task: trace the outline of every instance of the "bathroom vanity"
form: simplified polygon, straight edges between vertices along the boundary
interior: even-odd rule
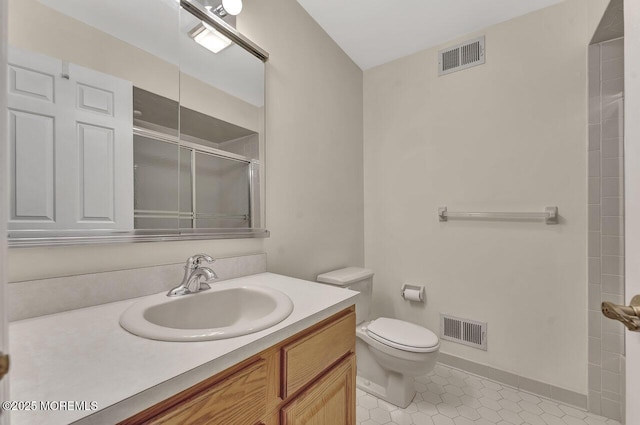
[[[126,331],[118,323],[121,314],[145,296],[16,321],[10,324],[10,341],[12,349],[11,400],[54,401],[58,400],[95,402],[98,408],[83,410],[31,411],[11,412],[12,424],[143,424],[192,423],[266,425],[308,423],[309,417],[326,416],[320,423],[355,424],[355,292],[270,273],[261,273],[215,283],[211,286],[230,287],[246,285],[267,287],[286,293],[295,306],[290,315],[280,323],[255,333],[215,341],[171,342],[141,338]],[[116,272],[98,274],[100,279],[113,280]],[[57,282],[46,282],[52,287]]]
[[[230,424],[240,425],[245,424],[284,425],[305,424],[314,416],[320,419],[320,423],[335,425],[355,424],[355,381],[356,375],[355,352],[355,313],[352,306],[268,349],[122,422],[121,425],[183,423]]]

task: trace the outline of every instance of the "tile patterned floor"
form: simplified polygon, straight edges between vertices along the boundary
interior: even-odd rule
[[[530,425],[621,425],[615,421],[502,385],[489,380],[438,364],[430,374],[416,378],[416,387],[417,393],[412,403],[404,410],[357,389],[357,425]]]

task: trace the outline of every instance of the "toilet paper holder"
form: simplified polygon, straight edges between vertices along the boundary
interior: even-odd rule
[[[406,300],[420,302],[424,302],[425,298],[425,286],[419,286],[407,284],[403,284],[401,288],[401,297]]]

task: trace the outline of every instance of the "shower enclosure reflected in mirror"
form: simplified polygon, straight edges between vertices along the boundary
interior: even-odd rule
[[[193,0],[114,0],[107,2],[92,0],[9,0],[9,83],[10,183],[11,193],[9,229],[10,246],[264,236],[264,167],[260,166],[264,147],[264,64],[267,54],[210,11],[212,5]]]

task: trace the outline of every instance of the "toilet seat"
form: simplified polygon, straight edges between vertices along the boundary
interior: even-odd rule
[[[374,320],[368,324],[366,332],[373,339],[387,346],[405,351],[417,353],[426,353],[438,350],[439,346],[439,341],[437,336],[430,330],[415,324],[401,320],[382,317]]]

